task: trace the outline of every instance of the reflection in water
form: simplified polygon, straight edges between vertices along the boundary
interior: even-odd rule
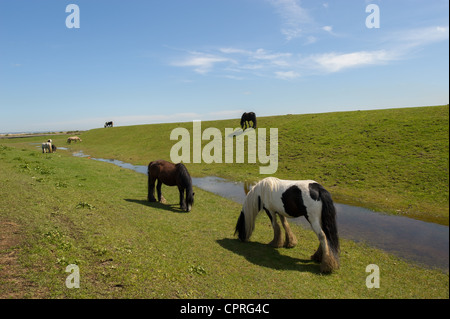
[[[248,181],[245,181],[244,184],[244,192],[246,196],[248,193],[255,184],[256,183],[252,183]]]
[[[339,233],[341,237],[360,242],[365,242],[370,245],[423,264],[449,271],[449,230],[448,226],[425,222],[404,217],[382,214],[363,208],[340,204],[335,204],[337,212],[337,218]],[[246,195],[253,184],[229,181],[218,177],[210,176],[199,178],[192,178],[193,185],[200,188],[242,204]],[[109,163],[141,173],[147,174],[147,166],[134,165],[120,161],[97,158],[91,158],[95,160]],[[290,219],[294,223],[311,228],[304,217]],[[79,151],[73,154],[74,156],[87,157],[83,152]]]

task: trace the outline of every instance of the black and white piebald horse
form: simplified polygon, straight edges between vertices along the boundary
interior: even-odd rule
[[[235,232],[241,241],[248,241],[254,229],[256,217],[261,210],[265,211],[270,218],[274,232],[274,238],[269,244],[275,247],[293,247],[297,244],[297,240],[290,228],[286,218],[305,216],[318,238],[320,243],[316,252],[311,257],[314,261],[321,262],[320,271],[327,274],[340,267],[339,256],[340,250],[336,219],[336,211],[330,193],[322,186],[313,180],[282,180],[272,177],[268,177],[257,183],[247,194],[239,217],[236,226]],[[277,220],[278,215],[285,230],[285,241],[281,235],[281,230]]]
[[[53,147],[51,146],[53,146],[51,142],[44,142],[44,144],[43,142],[41,146],[42,150],[42,153],[52,153],[53,151]]]

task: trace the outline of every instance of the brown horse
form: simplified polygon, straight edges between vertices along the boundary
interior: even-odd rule
[[[158,180],[157,187],[158,202],[165,202],[165,200],[161,193],[161,187],[163,183],[169,186],[178,186],[180,197],[180,208],[188,212],[191,210],[194,200],[194,196],[191,178],[186,168],[182,163],[174,164],[164,160],[159,160],[153,161],[148,165],[148,201],[153,202],[157,202],[154,195],[155,181]],[[184,192],[186,189],[186,197],[185,199]]]

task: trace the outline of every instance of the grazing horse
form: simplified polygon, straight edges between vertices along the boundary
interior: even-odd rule
[[[67,143],[76,142],[80,141],[81,143],[82,139],[81,138],[77,136],[72,136],[74,137],[70,137],[67,139]]]
[[[255,129],[256,129],[257,125],[256,116],[254,112],[246,112],[242,114],[240,124],[244,132],[247,127],[251,127]],[[252,122],[252,126],[250,126],[250,122]]]
[[[104,128],[109,127],[113,127],[113,121],[108,121],[110,122],[105,122]]]
[[[318,249],[310,258],[315,261],[321,262],[320,269],[322,273],[329,273],[339,268],[339,254],[340,250],[336,219],[336,211],[330,193],[318,183],[312,180],[300,181],[282,180],[272,177],[268,177],[257,183],[248,193],[245,199],[244,204],[236,225],[235,232],[241,241],[248,241],[254,229],[256,217],[261,210],[265,211],[270,218],[274,232],[274,238],[269,244],[275,247],[293,247],[297,244],[297,240],[290,228],[286,218],[305,216],[318,238],[320,243]],[[277,220],[278,215],[285,230],[285,241],[281,235],[281,230]]]
[[[155,181],[158,180],[157,187],[158,202],[165,202],[165,200],[161,193],[161,187],[163,183],[169,186],[178,186],[180,197],[180,208],[188,212],[191,210],[194,200],[194,195],[191,178],[185,166],[181,163],[175,164],[162,160],[155,161],[152,161],[148,166],[148,201],[152,202],[156,201],[154,194]],[[186,189],[186,199],[184,196],[184,192]]]
[[[43,142],[41,148],[42,146],[42,153],[51,153],[53,152],[52,143],[50,142]]]

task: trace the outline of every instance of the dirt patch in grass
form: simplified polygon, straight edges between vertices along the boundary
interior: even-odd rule
[[[35,294],[36,290],[33,283],[27,280],[25,277],[26,270],[21,266],[18,260],[19,251],[19,247],[23,240],[20,225],[13,222],[0,220],[0,299],[15,299],[28,298],[30,289],[33,288],[33,298],[44,297],[43,293]]]

